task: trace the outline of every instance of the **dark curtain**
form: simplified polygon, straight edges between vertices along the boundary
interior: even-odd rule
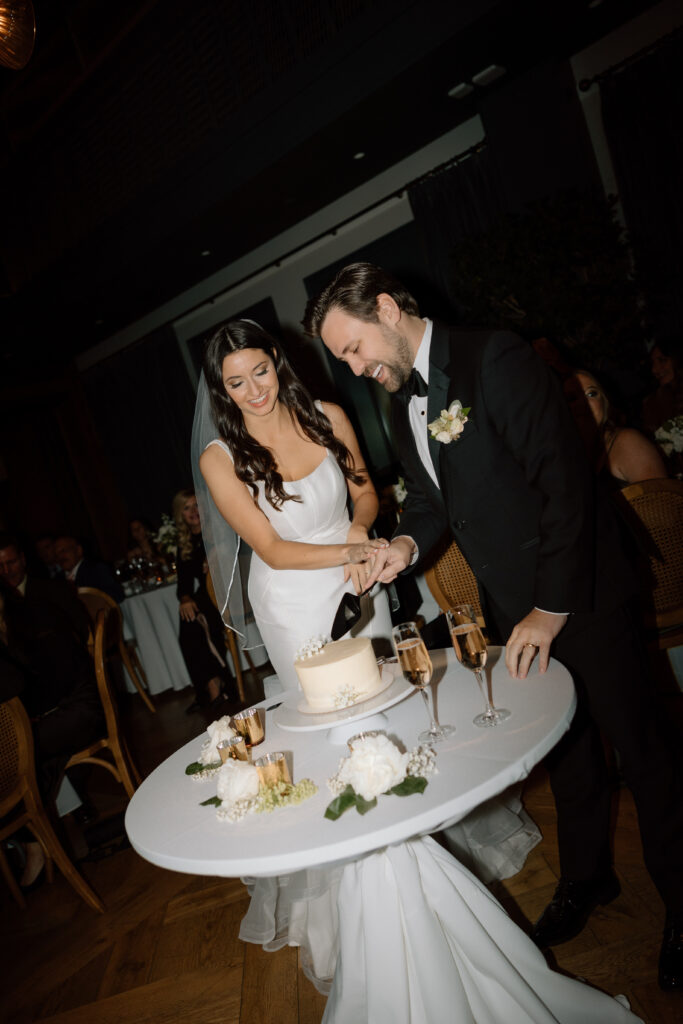
[[[491,151],[485,145],[467,156],[431,173],[409,187],[408,192],[424,262],[436,287],[451,308],[450,319],[454,319],[453,311],[458,311],[453,282],[452,255],[461,240],[480,234],[488,229],[504,211],[504,195]],[[431,313],[444,317],[444,313],[431,309]]]
[[[143,517],[158,525],[162,511],[170,514],[171,499],[178,490],[192,486],[190,459],[190,441],[195,398],[193,389],[174,334],[170,328],[164,328],[131,347],[94,366],[83,375],[86,393],[99,432],[105,445],[119,486],[126,503],[128,517]]]
[[[618,73],[605,78],[600,84],[604,125],[615,168],[620,195],[631,238],[639,283],[646,297],[650,322],[655,333],[681,336],[683,328],[683,141],[683,33],[679,31],[652,52]]]

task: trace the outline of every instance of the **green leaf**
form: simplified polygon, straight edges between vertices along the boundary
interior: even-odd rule
[[[202,806],[207,806],[211,805],[216,806],[221,806],[222,802],[217,796],[206,799],[199,804]]]
[[[426,778],[418,776],[406,776],[406,778],[400,783],[388,790],[387,793],[402,796],[407,796],[424,792],[428,782]]]
[[[343,791],[330,803],[326,809],[324,816],[330,820],[336,820],[347,810],[356,804],[357,795],[351,786],[347,785]]]
[[[193,762],[186,767],[185,774],[190,776],[205,770],[219,768],[221,767],[221,762],[207,764],[203,764],[199,762]]]
[[[471,407],[463,407],[461,411],[466,416],[470,413],[471,409]]]
[[[355,793],[356,799],[356,809],[359,814],[363,815],[377,805],[377,798],[374,798],[370,801],[365,800],[361,795]]]

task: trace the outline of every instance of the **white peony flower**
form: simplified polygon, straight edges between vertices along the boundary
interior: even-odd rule
[[[206,730],[210,737],[202,744],[201,752],[198,759],[200,763],[205,764],[217,763],[221,760],[220,755],[217,749],[217,744],[236,735],[235,731],[230,724],[231,720],[229,716],[224,716],[209,725]]]
[[[252,764],[236,760],[228,760],[217,773],[217,796],[225,804],[232,804],[239,800],[256,797],[259,791],[260,779],[257,769]]]
[[[406,776],[409,754],[402,752],[384,733],[354,741],[352,754],[342,762],[337,777],[344,785],[350,784],[356,793],[369,801],[401,782]]]

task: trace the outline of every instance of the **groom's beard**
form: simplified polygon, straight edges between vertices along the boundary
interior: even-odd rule
[[[372,379],[377,379],[375,375],[379,367],[383,367],[383,375],[385,379],[379,383],[390,393],[396,393],[408,379],[413,367],[413,355],[407,339],[400,333],[384,325],[379,326],[384,339],[388,342],[387,351],[390,351],[389,345],[394,349],[388,360],[375,362],[365,369],[365,376]]]

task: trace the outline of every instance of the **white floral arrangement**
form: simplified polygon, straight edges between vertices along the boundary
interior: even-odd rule
[[[683,415],[677,415],[665,421],[655,432],[655,437],[665,454],[669,456],[675,452],[678,453],[683,453]]]
[[[167,513],[163,513],[161,526],[154,537],[154,541],[159,549],[167,555],[175,554],[177,550],[178,540],[177,528],[175,522]]]
[[[282,781],[266,785],[262,784],[256,767],[248,762],[230,759],[220,767],[217,773],[217,795],[201,802],[202,806],[212,805],[216,807],[216,817],[223,822],[235,823],[252,813],[268,813],[278,808],[295,806],[317,793],[317,787],[311,779],[306,778],[295,784]]]
[[[297,651],[295,656],[295,660],[303,660],[308,659],[316,655],[322,651],[326,644],[330,642],[329,638],[322,636],[318,636],[306,640]]]
[[[458,439],[468,421],[468,415],[471,407],[464,408],[459,400],[454,400],[447,410],[442,410],[440,416],[428,424],[431,436],[441,443],[448,444]]]
[[[399,476],[397,481],[398,482],[392,485],[392,491],[394,499],[399,508],[402,508],[403,503],[406,499],[408,494],[403,477]]]
[[[437,772],[435,751],[429,746],[419,746],[408,752],[402,752],[397,745],[383,733],[377,733],[354,740],[351,754],[341,760],[337,772],[327,781],[328,787],[335,797],[325,810],[325,818],[336,820],[353,805],[359,814],[364,814],[376,806],[379,794],[405,796],[423,792],[427,785],[427,776]]]
[[[208,737],[202,744],[198,760],[187,766],[185,772],[196,781],[202,781],[215,775],[220,769],[222,764],[218,748],[218,744],[236,735],[236,731],[232,728],[230,716],[224,716],[207,726]]]

